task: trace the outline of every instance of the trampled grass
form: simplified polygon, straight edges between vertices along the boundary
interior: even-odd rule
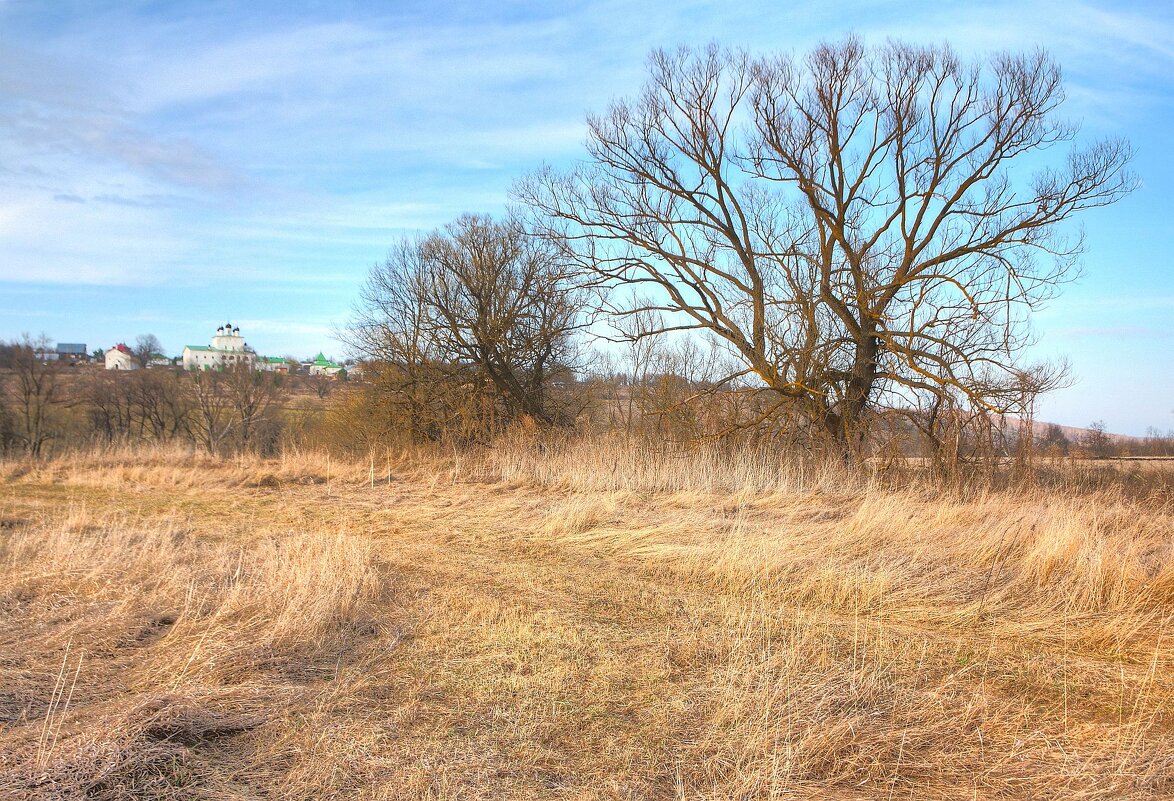
[[[659,454],[618,444],[559,446],[512,443],[486,455],[341,458],[314,453],[223,460],[169,451],[94,453],[38,465],[0,464],[0,798],[740,799],[841,798],[1164,798],[1174,794],[1174,515],[1168,507],[1109,492],[1013,491],[961,494],[853,478],[838,469],[779,465],[767,455]]]

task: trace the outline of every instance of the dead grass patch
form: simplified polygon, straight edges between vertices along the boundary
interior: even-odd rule
[[[1173,520],[1167,510],[1114,495],[1056,493],[961,495],[851,483],[833,472],[781,473],[762,460],[738,467],[711,459],[689,484],[686,467],[613,451],[591,457],[570,452],[505,462],[508,452],[452,460],[371,458],[347,462],[322,454],[222,461],[195,454],[96,454],[5,473],[0,526],[0,796],[17,798],[726,799],[857,798],[1165,798],[1174,792]]]

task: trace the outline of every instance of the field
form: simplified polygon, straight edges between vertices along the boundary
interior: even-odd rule
[[[924,486],[901,489],[828,471],[780,468],[764,458],[670,457],[617,446],[546,450],[518,445],[485,455],[386,455],[355,461],[316,453],[224,459],[166,451],[93,453],[38,464],[0,463],[0,798],[339,799],[1146,799],[1174,797],[1174,508],[1165,498],[1134,499],[1114,490],[950,493]]]

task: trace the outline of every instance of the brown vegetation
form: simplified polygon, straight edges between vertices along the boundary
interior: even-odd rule
[[[701,452],[692,462],[638,448],[515,439],[488,453],[346,460],[315,453],[221,459],[174,451],[117,451],[3,466],[0,502],[0,796],[17,798],[805,798],[1161,798],[1174,793],[1172,512],[1168,503],[1135,501],[1113,491],[947,494],[929,487],[896,489],[834,469],[789,468],[761,456]]]

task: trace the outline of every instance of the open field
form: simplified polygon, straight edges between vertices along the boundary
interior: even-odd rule
[[[321,454],[220,460],[165,451],[82,456],[38,465],[0,463],[0,798],[761,799],[1169,798],[1174,795],[1174,517],[1171,505],[1107,492],[948,496],[926,489],[897,491],[824,471],[779,470],[760,460],[672,460],[636,452],[542,452],[518,447],[489,455],[340,461]]]

